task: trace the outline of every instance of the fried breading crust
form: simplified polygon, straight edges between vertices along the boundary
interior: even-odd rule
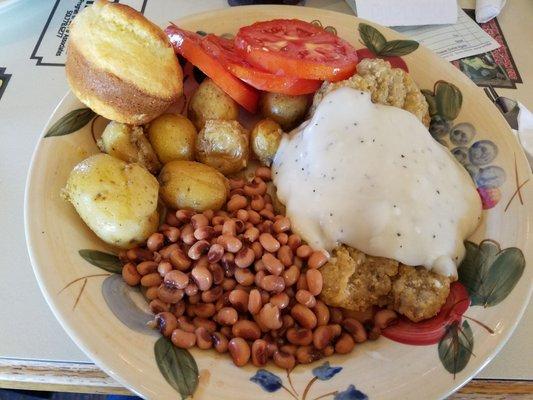
[[[432,272],[422,267],[412,267],[401,264],[394,260],[380,257],[372,257],[350,247],[342,245],[335,249],[332,257],[321,269],[324,282],[321,297],[324,302],[329,305],[356,311],[364,311],[373,306],[387,307],[391,308],[415,322],[435,316],[446,300],[450,289],[450,279]]]
[[[352,310],[362,311],[374,305],[384,305],[388,303],[388,295],[392,288],[392,277],[398,274],[398,262],[390,259],[368,256],[358,250],[345,246],[341,246],[333,251],[333,257],[321,269],[324,283],[321,296],[327,304]]]
[[[446,300],[450,291],[450,279],[430,271],[423,267],[413,267],[400,264],[399,273],[395,279],[389,297],[389,303],[394,310],[404,315],[412,321],[417,322],[431,317],[437,314]]]
[[[324,96],[332,90],[342,87],[350,87],[359,90],[371,93],[372,102],[376,103],[398,107],[410,112],[416,116],[425,126],[429,126],[430,118],[427,101],[410,75],[403,70],[398,68],[392,68],[389,62],[381,59],[364,59],[357,65],[357,73],[346,80],[332,83],[326,81],[319,90],[315,94],[310,112],[312,114]]]

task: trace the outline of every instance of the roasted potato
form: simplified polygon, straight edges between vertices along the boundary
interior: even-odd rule
[[[128,163],[107,154],[99,153],[84,160],[74,167],[71,172],[62,195],[71,202],[82,219],[103,241],[121,248],[130,248],[145,241],[158,228],[159,216],[157,210],[159,184],[156,178],[141,166],[135,163]]]
[[[263,116],[271,119],[278,123],[284,131],[289,131],[298,125],[303,119],[307,112],[308,106],[308,97],[304,95],[293,96],[289,95],[270,93],[266,92],[262,94],[260,102],[260,109]]]
[[[227,120],[237,120],[239,110],[237,103],[221,89],[210,79],[205,79],[200,85],[190,100],[188,110],[188,116],[198,130],[202,129],[206,120],[210,119]]]
[[[263,165],[270,166],[278,148],[283,134],[282,130],[279,124],[272,120],[268,119],[264,119],[257,122],[252,131],[250,137],[252,152]]]
[[[248,132],[236,121],[210,120],[206,120],[205,126],[199,133],[197,137],[195,150],[197,160],[213,167],[222,173],[226,175],[234,173],[246,168],[249,155],[249,141]]]
[[[176,209],[191,209],[195,211],[203,211],[208,209],[217,210],[221,208],[225,203],[229,190],[229,185],[227,179],[219,172],[210,166],[196,162],[190,161],[172,161],[164,165],[159,176],[159,180],[161,185],[160,191],[160,195],[163,201],[170,207]]]
[[[189,119],[179,114],[167,114],[162,115],[151,121],[148,127],[147,132],[149,140],[159,159],[163,164],[175,160],[194,160],[194,149],[197,132],[195,127]]]
[[[157,174],[161,168],[161,164],[149,141],[145,136],[141,127],[137,126],[129,125],[111,120],[105,128],[101,137],[97,142],[98,147],[105,153],[129,163],[137,163],[142,165],[153,174]]]

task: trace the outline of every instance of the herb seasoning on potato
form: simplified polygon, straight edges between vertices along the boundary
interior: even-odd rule
[[[210,166],[196,162],[190,161],[172,161],[164,165],[159,176],[159,180],[161,185],[160,192],[160,196],[167,205],[175,209],[189,209],[200,212],[208,209],[217,210],[221,208],[225,202],[229,191],[227,180],[222,174]]]

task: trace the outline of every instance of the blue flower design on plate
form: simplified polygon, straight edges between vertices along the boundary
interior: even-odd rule
[[[342,367],[331,367],[329,363],[327,361],[320,366],[313,369],[312,372],[313,375],[320,380],[325,381],[330,379],[333,377],[342,370]]]
[[[250,380],[255,383],[262,387],[265,391],[270,392],[274,392],[278,390],[282,387],[282,382],[280,378],[276,375],[264,369],[259,369],[254,376],[251,377]]]
[[[480,169],[475,178],[477,186],[480,188],[488,189],[500,187],[505,181],[506,177],[505,171],[501,167],[492,165],[487,167]]]
[[[354,385],[349,385],[347,389],[345,391],[339,392],[334,396],[334,400],[368,400],[368,396],[362,392],[356,389]]]
[[[494,142],[487,140],[481,140],[472,144],[468,152],[468,156],[471,163],[475,165],[487,165],[497,157],[498,149]]]

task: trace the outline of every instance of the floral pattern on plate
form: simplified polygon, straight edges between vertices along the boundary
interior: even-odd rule
[[[445,369],[454,375],[464,369],[473,354],[474,344],[474,335],[469,322],[477,324],[490,333],[494,333],[491,328],[465,314],[470,306],[492,307],[504,300],[518,282],[525,268],[525,260],[521,250],[515,247],[502,249],[495,240],[486,239],[477,244],[469,241],[465,243],[467,251],[465,258],[459,268],[459,281],[452,284],[449,298],[437,316],[419,323],[414,323],[403,318],[397,324],[385,329],[382,334],[392,340],[411,345],[437,345],[436,353]],[[461,91],[454,85],[441,80],[436,82],[433,91],[422,90],[429,104],[431,119],[429,131],[436,140],[450,148],[451,152],[470,174],[476,185],[485,210],[493,208],[501,199],[500,188],[506,180],[506,171],[494,163],[499,153],[497,145],[491,140],[480,138],[476,128],[469,122],[454,123],[461,109],[463,99]],[[148,310],[143,310],[133,298],[141,297],[139,289],[128,286],[121,278],[121,262],[116,255],[95,250],[83,249],[78,252],[85,261],[104,270],[105,273],[91,274],[80,277],[68,283],[59,293],[78,286],[78,291],[74,293],[73,311],[83,295],[86,286],[92,278],[106,277],[102,284],[102,295],[108,307],[121,322],[132,330],[148,335],[160,335],[146,325],[153,318]],[[336,400],[365,400],[369,397],[350,383],[347,388],[320,393],[314,385],[319,381],[330,381],[344,369],[340,366],[331,366],[327,361],[311,370],[312,375],[301,392],[296,390],[291,380],[291,371],[286,371],[288,384],[275,373],[265,369],[258,369],[249,380],[271,394],[283,390],[296,400],[315,400],[330,397]],[[176,348],[167,338],[161,337],[155,341],[153,354],[159,369],[165,379],[184,399],[193,395],[199,384],[199,371],[196,361],[188,350]],[[390,61],[393,65],[408,71],[407,63],[400,57],[416,50],[418,43],[406,40],[387,41],[381,33],[371,26],[361,23],[359,27],[359,33],[367,48],[361,50],[362,57],[380,57]],[[44,137],[59,137],[76,132],[95,119],[95,113],[88,108],[79,108],[68,113],[51,126]],[[508,202],[520,195],[520,189],[527,181],[519,184],[515,162],[515,172],[517,179],[517,190]],[[327,26],[326,30],[336,33],[335,27]],[[313,23],[322,26],[320,21],[314,19]],[[189,76],[195,72],[190,67]],[[311,395],[311,389],[319,394]]]

